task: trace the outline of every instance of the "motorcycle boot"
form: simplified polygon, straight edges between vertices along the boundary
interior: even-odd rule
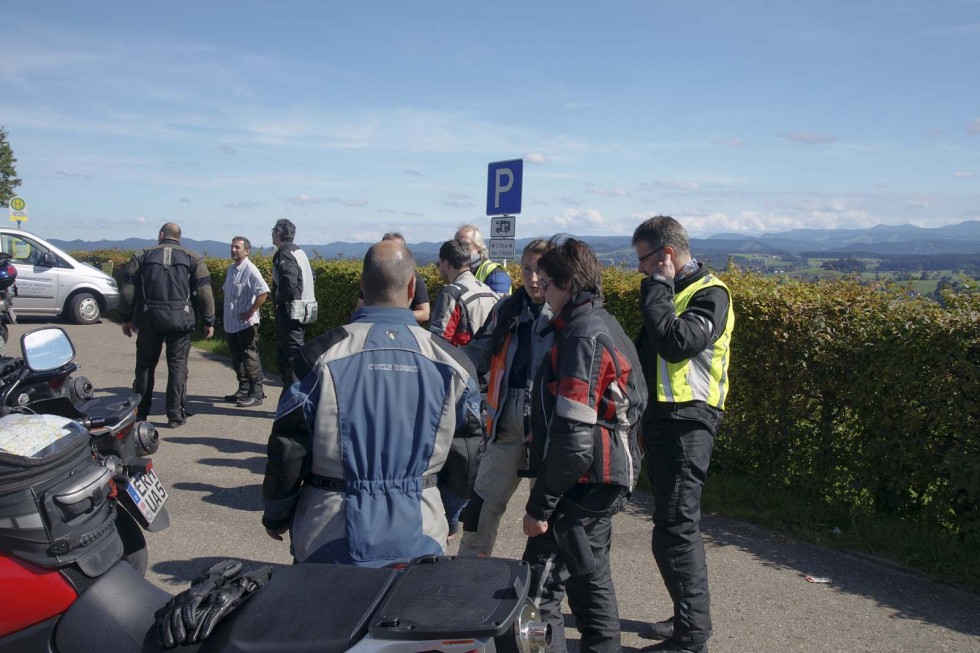
[[[239,407],[252,407],[262,405],[265,394],[261,383],[251,383],[246,397],[238,401],[236,405]]]
[[[644,624],[640,629],[638,633],[640,637],[648,639],[661,640],[665,640],[672,637],[674,630],[674,619],[672,617],[665,620],[649,624]]]
[[[232,394],[224,396],[224,401],[230,403],[237,403],[246,399],[249,394],[249,382],[244,380],[239,382],[239,386],[237,391]]]

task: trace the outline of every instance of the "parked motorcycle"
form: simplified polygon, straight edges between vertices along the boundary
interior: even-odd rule
[[[11,254],[0,251],[0,356],[4,356],[9,335],[8,324],[16,324],[16,315],[13,308],[12,296],[16,294],[16,288],[15,284],[17,275],[16,267],[11,262]]]
[[[139,396],[134,394],[121,398],[115,396],[81,399],[74,393],[30,391],[29,387],[43,387],[52,381],[63,383],[69,369],[78,369],[72,362],[75,355],[74,346],[61,328],[41,328],[23,335],[21,340],[23,359],[6,359],[20,361],[20,368],[5,374],[0,373],[0,415],[11,412],[58,416],[76,421],[84,426],[103,466],[111,472],[116,491],[112,498],[122,509],[117,512],[115,524],[123,543],[125,560],[142,575],[147,571],[148,557],[143,530],[157,532],[169,527],[170,519],[165,504],[169,496],[153,468],[151,456],[159,447],[159,433],[150,422],[136,420]]]
[[[105,414],[113,408],[102,401],[89,405],[85,404],[95,398],[94,386],[87,377],[74,374],[79,370],[79,366],[71,360],[60,366],[47,370],[34,370],[24,365],[23,357],[0,357],[0,406],[14,407],[32,407],[38,401],[62,397],[67,397],[76,408],[75,412],[82,414]]]
[[[174,622],[198,611],[216,627],[190,650],[211,653],[262,651],[290,652],[417,653],[440,651],[447,653],[543,653],[550,640],[550,630],[527,597],[530,574],[527,562],[494,558],[424,557],[398,568],[375,569],[322,564],[301,564],[278,570],[265,583],[240,575],[207,594],[209,582],[214,589],[214,575],[228,569],[230,560],[215,566],[189,590],[175,598],[140,577],[127,565],[117,564],[80,594],[62,577],[0,554],[0,579],[26,601],[14,614],[0,612],[0,653],[16,651],[143,653],[162,650],[157,640],[171,632]],[[229,606],[224,615],[208,610],[209,605]],[[193,593],[204,584],[203,593]]]

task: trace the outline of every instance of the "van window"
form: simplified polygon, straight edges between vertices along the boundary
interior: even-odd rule
[[[0,250],[11,254],[13,262],[30,265],[38,265],[40,261],[42,254],[50,252],[50,250],[37,242],[26,238],[11,234],[2,234],[0,237]],[[57,255],[53,255],[56,267],[64,267],[63,263]]]

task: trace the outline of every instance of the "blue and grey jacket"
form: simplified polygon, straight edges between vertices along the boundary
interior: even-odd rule
[[[296,360],[296,371],[301,380],[282,395],[268,445],[268,459],[263,486],[264,509],[263,524],[270,529],[290,525],[293,556],[297,561],[379,566],[425,554],[443,554],[449,528],[435,479],[456,448],[454,438],[481,437],[479,390],[471,361],[448,343],[418,326],[411,311],[402,308],[365,307],[355,312],[353,321],[307,343]]]

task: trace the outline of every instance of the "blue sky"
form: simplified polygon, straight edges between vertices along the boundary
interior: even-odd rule
[[[385,231],[400,230],[412,241],[443,240],[463,221],[485,225],[487,163],[524,158],[523,211],[518,219],[518,237],[551,234],[629,234],[642,219],[657,214],[674,215],[696,236],[724,232],[760,233],[802,227],[845,228],[908,223],[932,227],[980,217],[980,0],[782,1],[474,2],[59,2],[4,0],[0,72],[0,123],[8,132],[30,217],[27,230],[67,240],[154,236],[161,222],[178,221],[190,238],[226,240],[239,233],[267,246],[270,226],[281,216],[294,220],[301,244],[377,239]]]

